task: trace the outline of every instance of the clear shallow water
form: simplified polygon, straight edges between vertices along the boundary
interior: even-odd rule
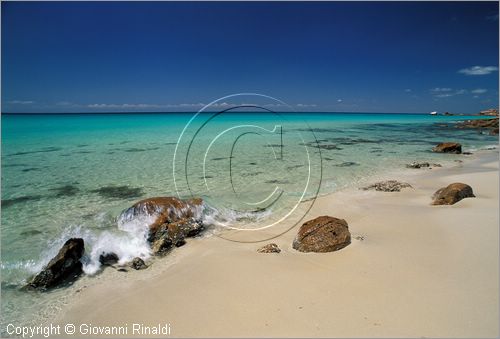
[[[459,141],[467,151],[498,144],[498,138],[470,130],[459,130],[438,125],[472,117],[389,114],[304,114],[239,113],[216,115],[205,114],[198,116],[183,130],[194,114],[113,114],[91,115],[2,115],[2,207],[1,224],[2,324],[15,320],[31,321],[43,302],[59,297],[65,291],[33,296],[17,290],[33,274],[40,270],[71,235],[85,238],[87,254],[85,271],[91,275],[99,271],[98,256],[102,250],[114,251],[125,261],[136,256],[148,258],[149,251],[145,238],[145,223],[120,223],[116,218],[122,210],[140,199],[153,196],[179,195],[183,197],[202,196],[215,212],[207,216],[207,220],[231,227],[257,228],[279,222],[289,214],[297,202],[355,185],[370,176],[401,168],[410,161],[444,162],[443,155],[430,152],[431,147],[441,141]],[[462,156],[445,155],[448,162]]]

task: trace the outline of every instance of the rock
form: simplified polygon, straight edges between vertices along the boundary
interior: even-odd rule
[[[490,119],[481,119],[467,120],[463,122],[460,122],[455,125],[456,128],[476,128],[480,129],[497,128],[499,127],[499,118],[494,118]]]
[[[148,241],[151,243],[151,247],[154,254],[164,254],[174,246],[182,246],[185,242],[185,237],[192,237],[198,235],[204,228],[201,218],[203,203],[202,199],[197,198],[184,201],[173,197],[156,197],[143,200],[138,202],[128,209],[122,212],[120,216],[120,220],[125,221],[129,221],[135,218],[144,217],[153,217],[153,220],[149,227]]]
[[[462,183],[453,183],[444,188],[439,189],[433,196],[433,200],[432,205],[452,205],[461,200],[465,198],[471,197],[475,197],[472,189],[469,185]]]
[[[404,188],[411,188],[413,187],[409,184],[404,182],[400,182],[395,180],[390,180],[386,181],[378,182],[369,186],[362,188],[362,190],[372,190],[388,192],[399,192]]]
[[[442,167],[442,165],[438,163],[433,163],[432,166],[437,167]]]
[[[107,266],[111,266],[115,264],[119,261],[119,259],[118,255],[112,252],[108,253],[104,253],[104,251],[99,257],[99,261],[102,265]]]
[[[462,148],[461,144],[452,142],[445,142],[439,144],[432,149],[433,152],[442,153],[448,153],[459,154],[462,152]]]
[[[360,165],[358,163],[349,161],[350,162],[344,162],[333,166],[341,167],[345,167],[356,166]]]
[[[257,250],[258,253],[280,253],[281,251],[277,244],[273,243],[271,243],[262,247]]]
[[[296,237],[293,242],[293,248],[302,252],[330,252],[339,250],[345,247],[351,243],[351,236],[349,231],[347,222],[344,220],[329,216],[321,216],[303,224],[300,228]]]
[[[52,288],[76,279],[83,273],[81,260],[84,253],[84,241],[80,238],[72,238],[67,240],[56,256],[50,260],[50,261],[41,272],[36,275],[27,285],[28,288],[43,289],[41,290]]]
[[[150,226],[151,230],[165,223],[177,221],[182,219],[199,217],[199,213],[201,215],[203,200],[198,198],[184,201],[174,197],[155,197],[142,200],[132,206],[121,213],[120,219],[124,221],[128,221],[138,217],[148,216],[148,217],[152,216],[156,218]]]
[[[463,155],[471,155],[474,153],[470,152],[462,152]]]
[[[457,123],[454,127],[462,129],[465,128],[471,128],[483,130],[485,129],[490,130],[489,134],[492,135],[498,135],[499,122],[499,118],[494,118],[490,119],[479,119],[469,120],[462,122]]]
[[[413,168],[418,169],[424,167],[430,167],[430,164],[427,162],[417,163],[419,162],[413,162],[411,163],[406,165],[407,168]]]
[[[148,267],[142,259],[138,257],[137,257],[133,259],[130,265],[130,267],[136,270],[139,270],[148,268]]]
[[[499,113],[498,109],[489,109],[481,111],[480,111],[479,115],[489,115],[498,116],[499,114]]]
[[[185,238],[197,235],[203,227],[200,221],[190,219],[183,219],[176,222],[166,223],[159,226],[154,231],[150,230],[148,240],[151,244],[152,250],[154,254],[164,254],[174,246],[179,247],[185,244]]]

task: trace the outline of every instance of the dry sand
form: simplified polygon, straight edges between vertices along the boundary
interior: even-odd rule
[[[499,333],[499,185],[498,152],[490,152],[480,156],[476,154],[461,165],[439,169],[406,170],[407,175],[391,178],[409,182],[414,187],[398,193],[368,192],[352,189],[318,199],[305,220],[321,215],[329,215],[346,219],[354,239],[351,245],[337,252],[318,254],[299,253],[291,247],[297,228],[274,240],[282,249],[281,254],[260,254],[255,250],[266,243],[235,243],[216,237],[190,240],[187,245],[155,263],[146,271],[116,273],[115,277],[90,286],[78,293],[57,319],[57,323],[90,324],[97,326],[128,326],[131,337],[131,323],[150,325],[170,323],[172,337],[491,337],[497,337]],[[430,206],[431,196],[437,189],[454,182],[463,182],[472,186],[477,197],[465,199],[452,206]]]

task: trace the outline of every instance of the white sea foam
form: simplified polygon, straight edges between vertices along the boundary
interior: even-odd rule
[[[100,271],[101,267],[99,260],[99,255],[114,252],[119,258],[118,264],[124,264],[131,261],[133,258],[138,257],[145,259],[149,258],[151,254],[151,250],[147,239],[148,225],[152,222],[152,218],[136,218],[136,219],[124,222],[117,222],[117,226],[116,230],[96,230],[87,228],[83,226],[70,226],[65,229],[60,236],[50,243],[46,251],[41,254],[39,261],[25,264],[30,273],[35,273],[40,271],[57,253],[66,241],[70,238],[83,238],[85,245],[85,254],[82,260],[84,272],[89,275],[93,275]]]
[[[223,225],[239,225],[243,223],[250,226],[250,229],[252,224],[258,224],[271,217],[273,212],[272,209],[268,209],[260,211],[239,211],[227,208],[219,208],[217,209],[206,204],[202,217],[202,221],[205,226],[211,226],[216,228]]]
[[[114,252],[119,258],[118,264],[120,265],[131,261],[133,258],[138,257],[145,259],[149,258],[151,254],[151,250],[147,241],[146,232],[128,232],[112,233],[108,231],[103,232],[87,245],[92,249],[88,252],[86,252],[83,269],[86,274],[91,275],[95,274],[100,271],[101,265],[99,258],[101,254]]]

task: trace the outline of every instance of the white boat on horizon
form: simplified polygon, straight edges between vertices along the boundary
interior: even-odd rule
[[[437,115],[437,111],[433,111],[429,113],[431,114],[429,115]]]

